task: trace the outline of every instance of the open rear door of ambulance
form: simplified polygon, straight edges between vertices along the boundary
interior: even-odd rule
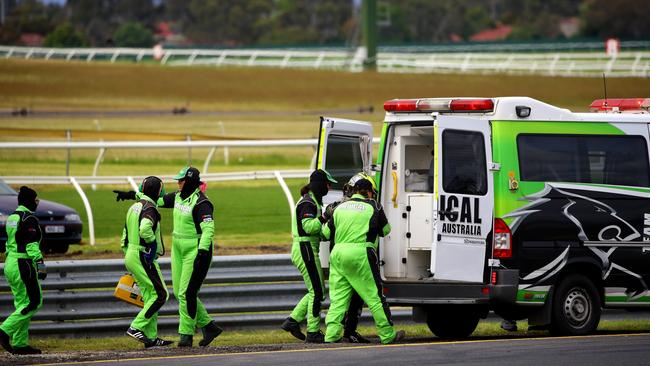
[[[327,170],[338,182],[332,185],[332,189],[323,199],[324,205],[340,200],[343,195],[342,190],[343,186],[351,177],[360,172],[370,173],[373,133],[372,125],[368,122],[326,117],[321,117],[319,140],[317,155],[317,168]],[[321,243],[320,257],[323,267],[328,267],[329,249],[329,243]]]
[[[486,263],[487,250],[492,246],[486,242],[491,236],[493,221],[493,181],[490,168],[492,163],[490,122],[484,119],[452,116],[438,116],[434,124],[434,148],[436,152],[434,171],[434,190],[435,210],[434,240],[431,253],[431,269],[434,279],[478,283],[483,283],[487,280]]]

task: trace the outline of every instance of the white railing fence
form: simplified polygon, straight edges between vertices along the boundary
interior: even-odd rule
[[[127,183],[131,186],[133,190],[138,191],[138,183],[147,176],[79,176],[75,177],[61,176],[2,176],[1,178],[5,183],[15,185],[66,185],[71,184],[79,195],[85,208],[88,222],[88,232],[90,245],[95,245],[95,228],[92,208],[91,203],[81,185],[118,185]],[[288,202],[290,212],[293,212],[293,208],[295,204],[293,197],[284,179],[299,178],[305,178],[309,176],[310,170],[277,170],[273,171],[261,171],[201,174],[201,180],[207,182],[239,181],[267,179],[276,179],[283,190]],[[159,177],[165,182],[173,182],[172,175]]]
[[[499,52],[476,51],[472,52],[379,52],[377,56],[377,64],[379,72],[432,73],[526,74],[560,76],[593,77],[605,73],[610,77],[648,77],[650,73],[650,51],[622,51],[615,55],[609,56],[602,51],[564,52],[550,49],[546,51],[519,52],[515,50]],[[0,46],[0,56],[5,58],[74,60],[115,62],[119,61],[152,62],[170,65],[253,66],[289,68],[333,69],[353,71],[361,71],[363,67],[363,52],[354,52],[343,50],[308,50],[224,49],[166,49],[156,58],[153,49],[119,48],[57,48]]]
[[[289,210],[293,215],[294,199],[286,184],[284,179],[308,177],[310,170],[275,170],[244,172],[207,173],[210,161],[216,148],[239,147],[300,147],[309,146],[316,147],[318,139],[286,139],[284,140],[230,140],[162,141],[96,141],[74,142],[70,141],[60,142],[0,142],[0,149],[64,149],[68,150],[77,149],[100,149],[95,163],[92,176],[0,176],[7,184],[60,185],[72,184],[82,200],[87,214],[90,245],[95,245],[94,223],[91,204],[81,185],[91,185],[93,190],[99,185],[112,185],[129,183],[134,190],[138,190],[137,181],[141,181],[146,176],[97,176],[98,167],[107,149],[140,148],[144,149],[157,148],[211,148],[204,163],[201,178],[205,182],[270,179],[276,179],[283,190],[289,205]],[[168,182],[173,180],[172,175],[160,175],[161,179]],[[316,153],[313,154],[311,166],[315,167]],[[380,138],[374,138],[373,143],[378,143]]]

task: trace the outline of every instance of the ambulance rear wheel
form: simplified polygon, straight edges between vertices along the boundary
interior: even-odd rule
[[[433,334],[443,339],[460,339],[469,337],[476,328],[480,319],[480,315],[472,309],[461,309],[448,306],[436,306],[429,309],[427,313],[427,325]]]
[[[598,325],[601,314],[601,301],[596,287],[590,279],[580,274],[572,274],[563,279],[556,288],[553,296],[551,324],[549,328],[552,335],[582,335],[589,334],[595,331]]]

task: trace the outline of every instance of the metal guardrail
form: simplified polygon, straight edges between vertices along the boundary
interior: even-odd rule
[[[112,293],[119,279],[126,271],[122,258],[109,260],[47,261],[48,277],[41,282],[44,297],[43,306],[33,319],[30,332],[34,334],[86,335],[93,334],[122,333],[140,309],[115,298]],[[214,256],[211,268],[200,292],[200,298],[207,310],[221,324],[233,327],[241,327],[267,325],[279,325],[306,291],[301,275],[291,263],[290,255],[276,255],[224,256]],[[159,329],[171,331],[178,326],[178,306],[171,287],[171,260],[163,257],[159,262],[170,293],[169,301],[160,309]],[[13,310],[13,297],[6,281],[2,280],[0,284],[0,319],[8,316]],[[402,320],[410,315],[410,311],[397,311],[396,316]],[[1,272],[5,265],[0,265]]]
[[[606,55],[604,51],[566,52],[554,50],[544,50],[528,53],[517,52],[517,48],[505,49],[499,53],[482,51],[474,52],[458,52],[430,51],[425,53],[402,51],[397,52],[393,49],[381,50],[377,55],[377,66],[379,72],[439,73],[523,74],[588,77],[600,76],[604,73],[611,77],[648,77],[650,73],[650,51],[623,51],[613,56]],[[114,62],[121,60],[140,62],[145,60],[171,65],[254,66],[288,68],[337,69],[353,71],[362,71],[365,54],[362,50],[353,51],[345,50],[296,50],[292,49],[278,50],[254,49],[167,49],[156,55],[153,49],[117,48],[56,48],[0,46],[0,56],[5,58],[83,60],[88,62],[96,60]]]
[[[108,260],[48,261],[48,278],[41,282],[44,297],[43,308],[36,314],[30,327],[30,334],[68,336],[101,336],[123,334],[140,309],[117,299],[112,294],[120,276],[126,272],[122,258]],[[301,275],[291,263],[289,254],[276,255],[214,256],[211,268],[200,292],[200,298],[209,312],[220,325],[232,328],[261,327],[278,327],[306,291]],[[158,325],[160,331],[174,333],[178,325],[177,304],[171,287],[169,258],[162,258],[159,263],[170,293],[169,301],[161,308]],[[13,312],[13,298],[5,279],[0,280],[0,320]],[[646,319],[650,317],[649,312],[631,313],[621,310],[604,310],[603,318],[611,320],[631,320]],[[411,320],[412,310],[407,308],[392,308],[393,320],[402,322]],[[368,323],[372,318],[366,308],[360,320]],[[491,314],[489,320],[498,321],[498,317]],[[0,264],[0,274],[3,270],[5,264]],[[323,305],[326,309],[330,303],[326,301]]]

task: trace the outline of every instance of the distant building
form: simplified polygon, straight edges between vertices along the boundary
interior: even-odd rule
[[[495,28],[482,31],[471,36],[468,40],[477,42],[494,41],[498,41],[506,39],[512,31],[512,27],[507,25],[500,25]]]
[[[184,35],[176,30],[175,24],[168,22],[161,22],[156,25],[155,30],[154,37],[156,41],[163,45],[168,46],[186,46],[191,44],[191,41],[187,39]]]
[[[578,34],[580,27],[580,20],[576,17],[571,17],[569,18],[565,18],[560,21],[559,28],[560,32],[567,38],[570,38]]]
[[[20,37],[20,43],[26,46],[37,47],[38,47],[42,46],[44,39],[45,38],[41,35],[36,33],[23,33]]]
[[[449,40],[452,42],[457,43],[462,42],[464,41],[462,37],[460,35],[453,33],[450,36]]]

